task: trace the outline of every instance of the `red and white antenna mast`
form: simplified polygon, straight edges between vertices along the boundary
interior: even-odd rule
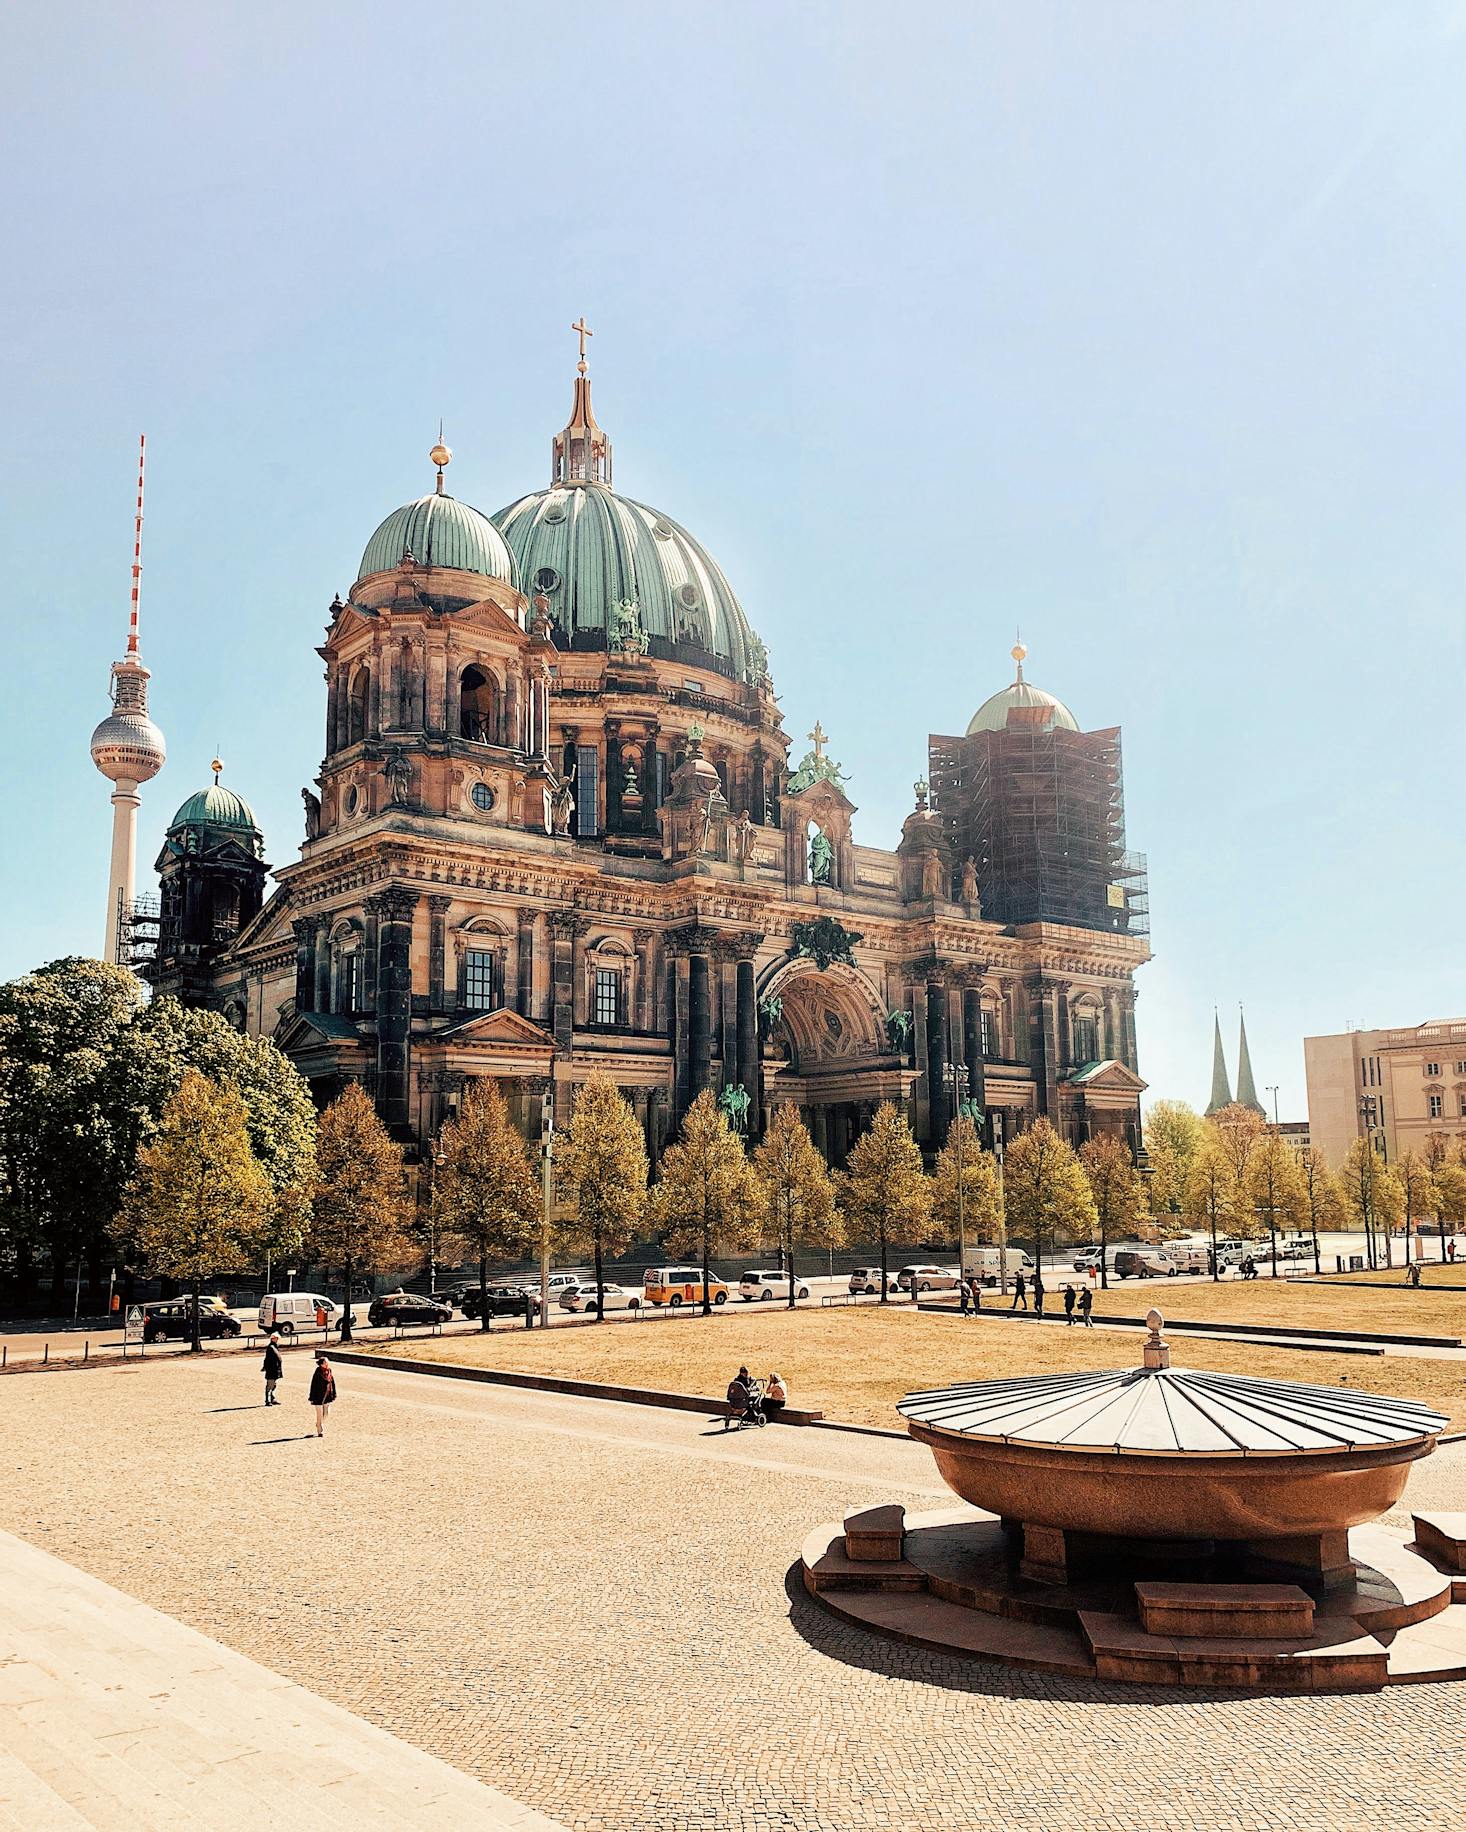
[[[139,443],[139,459],[136,503],[134,552],[131,573],[130,615],[127,653],[129,657],[136,657],[139,647],[139,609],[141,570],[141,547],[144,500],[144,477],[146,438],[142,433]]]

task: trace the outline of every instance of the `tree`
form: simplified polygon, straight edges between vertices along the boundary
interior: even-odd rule
[[[342,1342],[352,1340],[352,1282],[358,1269],[382,1271],[407,1265],[413,1246],[407,1233],[402,1148],[390,1138],[360,1082],[353,1081],[319,1118],[316,1147],[317,1178],[305,1249],[318,1264],[342,1266],[345,1292],[340,1329]]]
[[[1218,1238],[1220,1230],[1233,1220],[1237,1197],[1237,1187],[1230,1163],[1218,1140],[1209,1134],[1202,1141],[1193,1157],[1187,1181],[1184,1214],[1194,1223],[1209,1230],[1211,1242],[1211,1272],[1214,1283],[1220,1277]]]
[[[835,1206],[834,1189],[827,1167],[812,1141],[795,1105],[785,1103],[775,1107],[764,1136],[754,1153],[753,1164],[765,1225],[778,1244],[788,1274],[788,1307],[793,1309],[796,1299],[795,1249],[798,1243],[829,1250],[843,1241],[843,1227]]]
[[[891,1242],[903,1243],[921,1239],[929,1226],[932,1191],[922,1165],[921,1154],[905,1117],[892,1102],[879,1104],[872,1124],[851,1150],[847,1170],[837,1178],[837,1201],[848,1236],[861,1240],[872,1240],[878,1244],[881,1269],[881,1304],[888,1302],[888,1250]]]
[[[192,1295],[190,1330],[192,1352],[201,1349],[199,1322],[202,1281],[216,1272],[237,1270],[247,1265],[268,1222],[272,1194],[268,1178],[256,1160],[249,1141],[245,1105],[237,1092],[190,1071],[167,1102],[152,1141],[142,1151],[124,1201],[128,1224],[139,1247],[153,1267],[188,1284]]]
[[[1401,1220],[1404,1210],[1404,1198],[1398,1180],[1368,1139],[1355,1139],[1349,1147],[1340,1176],[1340,1181],[1346,1216],[1365,1232],[1372,1264],[1375,1256],[1374,1232],[1377,1227],[1384,1227],[1386,1242],[1386,1265],[1392,1264],[1389,1249],[1390,1230]]]
[[[557,1162],[561,1193],[575,1208],[575,1219],[569,1233],[593,1253],[597,1293],[596,1322],[604,1320],[604,1258],[627,1251],[645,1212],[648,1162],[642,1129],[630,1105],[607,1077],[598,1073],[581,1086],[576,1095],[566,1142],[560,1146]]]
[[[1204,1132],[1204,1124],[1200,1116],[1185,1102],[1163,1100],[1153,1104],[1146,1115],[1145,1140],[1152,1173],[1149,1190],[1151,1211],[1157,1215],[1180,1215],[1185,1207],[1185,1192],[1192,1162]]]
[[[1251,1153],[1247,1176],[1246,1190],[1253,1212],[1268,1230],[1272,1252],[1272,1277],[1278,1277],[1277,1235],[1280,1229],[1301,1228],[1308,1215],[1307,1198],[1296,1153],[1276,1131],[1269,1131],[1260,1139]]]
[[[1034,1264],[1041,1270],[1043,1239],[1046,1233],[1056,1245],[1061,1235],[1091,1237],[1097,1221],[1094,1199],[1076,1154],[1046,1118],[1039,1118],[1009,1146],[1005,1160],[1005,1203],[1010,1232],[1032,1236]]]
[[[486,1289],[490,1257],[520,1258],[538,1240],[541,1223],[541,1204],[527,1145],[510,1118],[507,1104],[494,1082],[478,1080],[467,1083],[457,1115],[440,1130],[434,1170],[432,1200],[435,1226],[467,1256],[478,1260],[480,1290]],[[491,1328],[491,1311],[486,1301],[480,1308],[481,1330]]]
[[[1447,1256],[1446,1238],[1448,1225],[1454,1234],[1466,1220],[1466,1167],[1455,1161],[1446,1161],[1435,1176],[1440,1203],[1439,1213],[1441,1258],[1444,1264]]]
[[[750,1247],[757,1241],[761,1219],[758,1192],[742,1141],[732,1130],[709,1090],[701,1091],[684,1117],[680,1139],[663,1153],[660,1180],[651,1193],[650,1212],[672,1253],[700,1256],[703,1282],[702,1314],[710,1314],[711,1261],[716,1247],[725,1250]]]
[[[968,1238],[991,1243],[999,1238],[1003,1217],[1002,1187],[995,1157],[982,1149],[976,1126],[970,1115],[959,1111],[949,1126],[946,1142],[937,1155],[931,1186],[933,1221],[945,1236],[957,1242],[960,1271],[967,1273],[962,1258]]]
[[[1413,1151],[1407,1151],[1400,1156],[1393,1168],[1400,1185],[1404,1209],[1406,1240],[1405,1250],[1407,1266],[1411,1257],[1411,1239],[1414,1225],[1435,1219],[1441,1213],[1441,1197],[1437,1182],[1426,1159]]]
[[[1239,1212],[1236,1219],[1241,1220],[1240,1210],[1244,1206],[1252,1157],[1267,1130],[1267,1125],[1262,1113],[1234,1101],[1208,1117],[1204,1123],[1224,1155],[1231,1173]]]
[[[1080,1146],[1079,1158],[1093,1201],[1099,1232],[1101,1285],[1107,1289],[1108,1242],[1113,1233],[1135,1229],[1146,1211],[1146,1193],[1127,1144],[1113,1134],[1101,1133]]]
[[[1319,1232],[1333,1230],[1343,1218],[1343,1202],[1337,1179],[1332,1172],[1322,1149],[1310,1147],[1301,1155],[1300,1168],[1314,1253],[1315,1273],[1321,1271]]]

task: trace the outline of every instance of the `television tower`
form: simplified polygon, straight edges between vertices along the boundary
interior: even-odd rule
[[[150,672],[143,664],[139,649],[139,614],[145,435],[140,441],[129,630],[124,658],[112,664],[110,687],[112,711],[97,727],[91,737],[91,756],[99,771],[113,782],[113,824],[103,959],[114,964],[118,961],[120,924],[124,909],[130,909],[134,898],[137,812],[140,806],[139,786],[157,774],[167,758],[164,736],[148,716],[147,688]]]

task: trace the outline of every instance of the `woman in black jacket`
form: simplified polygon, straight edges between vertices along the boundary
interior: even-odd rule
[[[278,1348],[279,1338],[277,1334],[272,1334],[266,1347],[262,1363],[262,1369],[265,1385],[265,1406],[271,1406],[279,1404],[275,1394],[276,1383],[283,1377],[283,1364]]]
[[[326,1413],[336,1396],[334,1375],[324,1351],[316,1351],[315,1367],[310,1384],[308,1398],[316,1413],[316,1435],[323,1436]]]

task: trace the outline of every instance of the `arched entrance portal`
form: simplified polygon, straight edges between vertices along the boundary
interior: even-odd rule
[[[890,1053],[884,1033],[880,1003],[871,984],[858,969],[837,963],[822,971],[808,960],[789,962],[768,984],[763,995],[779,997],[782,1016],[770,1035],[765,1062],[765,1099],[770,1106],[789,1101],[799,1107],[817,1147],[831,1165],[843,1165],[856,1139],[868,1127],[880,1100],[903,1101],[910,1078],[899,1057]]]

